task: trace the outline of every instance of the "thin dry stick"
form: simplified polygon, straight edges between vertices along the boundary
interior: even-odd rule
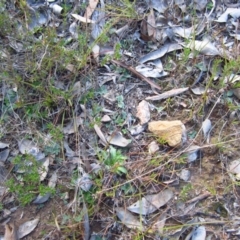
[[[192,200],[187,201],[186,204],[195,203],[193,202],[199,201],[212,195],[208,192],[206,192],[196,197],[191,199]]]
[[[132,66],[129,66],[119,61],[115,60],[111,60],[111,62],[116,64],[124,68],[125,68],[131,72],[142,80],[148,83],[153,87],[159,89],[157,90],[161,90],[161,87],[159,86],[155,83],[140,73],[135,70]]]

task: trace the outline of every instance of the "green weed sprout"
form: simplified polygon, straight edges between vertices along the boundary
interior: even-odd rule
[[[126,156],[122,155],[121,151],[114,148],[115,147],[110,146],[109,151],[109,152],[101,150],[98,155],[99,159],[110,171],[119,175],[128,173],[127,172],[127,170],[124,166],[125,160],[127,159]]]
[[[16,194],[18,200],[22,206],[24,206],[28,204],[39,194],[43,196],[47,193],[48,193],[54,194],[54,190],[53,189],[49,187],[44,185],[40,180],[39,170],[44,171],[44,169],[41,169],[41,163],[34,158],[33,156],[26,154],[25,155],[14,157],[16,158],[12,161],[18,171],[22,173],[18,174],[16,179],[12,177],[6,182],[6,186],[9,188],[9,192]]]

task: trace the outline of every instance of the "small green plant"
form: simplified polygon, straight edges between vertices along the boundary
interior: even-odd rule
[[[54,142],[51,143],[51,144],[44,146],[44,153],[48,155],[58,155],[61,151],[61,147],[58,143]]]
[[[206,189],[210,192],[212,196],[216,196],[217,194],[217,189],[215,185],[215,183],[213,183],[213,185],[208,184],[206,185]]]
[[[214,3],[211,2],[207,3],[206,8],[207,10],[211,10],[213,8],[213,4]]]
[[[122,111],[117,114],[113,115],[113,117],[112,117],[114,121],[114,123],[118,125],[118,126],[122,126],[124,122],[125,122],[127,117],[127,113],[124,111]]]
[[[117,104],[119,108],[124,108],[125,104],[124,106],[124,99],[123,95],[119,95],[115,98],[117,99]]]
[[[122,186],[121,187],[122,192],[123,191],[125,195],[129,195],[134,194],[137,190],[131,183],[127,183]]]
[[[125,159],[126,161],[126,156],[122,155],[121,151],[114,148],[115,147],[110,146],[109,151],[100,150],[98,154],[98,157],[101,162],[112,172],[121,175],[121,174],[125,174],[127,173],[127,169],[124,167]]]
[[[189,57],[192,51],[190,48],[185,48],[184,47],[183,52],[181,56],[182,58],[180,63],[182,67],[184,66],[185,67],[190,58]]]
[[[123,19],[139,19],[139,15],[137,13],[135,9],[135,2],[137,1],[124,0],[122,0],[118,2],[118,6],[116,5],[107,5],[106,7],[107,13],[108,11],[110,15],[116,18]]]
[[[52,123],[48,123],[47,126],[47,130],[48,128],[49,133],[51,136],[53,141],[60,142],[62,141],[64,136],[61,129],[53,124]]]
[[[119,43],[118,42],[115,46],[114,53],[114,59],[118,59],[117,60],[121,58],[121,53],[120,52],[121,48],[121,44]]]
[[[179,192],[179,196],[182,201],[186,201],[188,199],[189,195],[189,193],[193,188],[191,183],[187,183],[189,184],[184,185],[180,193]]]
[[[157,142],[161,145],[167,144],[167,141],[162,137],[158,137],[157,140]]]
[[[39,172],[41,172],[45,171],[41,165],[33,156],[25,154],[25,155],[15,157],[14,161],[13,159],[13,164],[14,164],[17,171],[17,172],[21,172],[17,175],[16,179],[12,177],[6,182],[6,186],[8,187],[10,192],[16,194],[17,198],[20,203],[20,204],[24,206],[28,204],[39,194],[43,197],[46,193],[50,193],[52,194],[54,193],[54,189],[44,185],[40,180],[40,176]]]

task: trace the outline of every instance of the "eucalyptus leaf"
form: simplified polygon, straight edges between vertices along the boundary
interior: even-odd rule
[[[39,218],[29,221],[26,222],[19,226],[18,232],[18,236],[19,238],[20,239],[32,232],[36,227],[37,226],[39,222]]]
[[[131,140],[129,139],[125,139],[127,138],[123,137],[121,132],[116,132],[111,135],[113,136],[109,136],[107,139],[108,142],[113,145],[121,147],[127,147],[131,142]]]
[[[129,228],[138,229],[142,231],[144,230],[144,226],[143,226],[142,222],[139,221],[138,218],[133,215],[128,210],[124,208],[118,207],[117,209],[116,207],[116,212],[117,216],[125,226]]]
[[[163,57],[166,53],[178,50],[183,48],[180,44],[176,43],[172,43],[170,44],[166,44],[162,47],[161,48],[146,55],[141,58],[140,58],[139,62],[142,63],[144,63],[148,61],[157,59]]]
[[[1,142],[0,143],[0,149],[6,148],[9,147],[9,144],[8,144]]]
[[[205,240],[206,238],[206,230],[204,226],[199,226],[201,227],[196,228],[193,233],[192,238],[192,240]]]
[[[130,206],[127,209],[132,212],[139,214],[144,215],[150,214],[154,212],[158,209],[163,206],[172,198],[174,194],[172,190],[168,189],[166,189],[161,192],[157,194],[149,195],[147,195]]]
[[[208,138],[212,125],[210,120],[209,119],[205,119],[205,120],[202,124],[202,128],[205,140],[207,138]]]

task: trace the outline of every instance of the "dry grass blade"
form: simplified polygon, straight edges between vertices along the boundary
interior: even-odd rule
[[[173,89],[171,90],[158,95],[150,97],[147,97],[146,100],[156,101],[159,100],[169,98],[183,93],[187,91],[189,89],[188,87],[186,88]]]

